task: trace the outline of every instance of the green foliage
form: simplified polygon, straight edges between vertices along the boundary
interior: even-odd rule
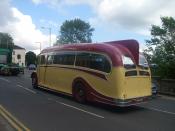
[[[12,61],[12,53],[14,45],[13,39],[10,34],[6,33],[0,32],[0,48],[3,49],[9,49],[10,53],[9,51],[8,56],[7,62],[9,65]]]
[[[27,52],[25,56],[26,64],[28,66],[31,64],[36,64],[36,54],[34,52],[30,51],[28,52]]]
[[[160,26],[152,25],[151,32],[151,36],[152,36],[151,40],[147,40],[147,49],[144,51],[147,56],[148,62],[149,60],[152,64],[153,63],[157,64],[157,69],[155,73],[155,75],[159,75],[164,78],[175,78],[175,19],[171,17],[161,17],[162,25]]]
[[[9,49],[13,49],[14,44],[13,39],[8,33],[4,33],[0,32],[0,48]]]
[[[93,40],[91,40],[92,33],[94,30],[95,29],[91,27],[90,24],[83,21],[79,19],[75,19],[73,20],[69,20],[71,21],[67,20],[65,21],[60,28],[60,33],[59,40],[56,42],[61,44],[76,43],[89,43]]]

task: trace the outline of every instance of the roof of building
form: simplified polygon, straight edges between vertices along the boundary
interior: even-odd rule
[[[20,49],[24,50],[26,49],[17,45],[14,45],[13,49]]]

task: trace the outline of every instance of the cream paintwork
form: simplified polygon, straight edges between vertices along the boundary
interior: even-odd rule
[[[45,80],[45,69],[46,71],[45,65],[41,65],[43,66],[38,66],[37,69],[38,83],[40,85],[45,86],[45,82],[44,84]]]
[[[151,80],[150,76],[137,76],[125,77],[124,75],[126,70],[122,67],[113,67],[111,73],[107,74],[108,73],[102,73],[106,75],[107,80],[105,80],[101,78],[91,74],[82,71],[71,69],[64,68],[60,68],[60,66],[61,65],[51,65],[53,66],[46,67],[46,72],[44,68],[45,67],[40,67],[40,68],[37,73],[38,75],[39,73],[39,85],[40,85],[56,90],[67,93],[72,94],[72,84],[74,79],[78,77],[84,78],[83,79],[87,82],[88,82],[90,86],[94,88],[94,90],[95,90],[101,94],[112,98],[119,99],[127,99],[141,97],[146,96],[150,96],[151,94]],[[73,66],[61,66],[62,67],[69,67],[73,68]],[[89,69],[88,70],[92,71],[93,70]],[[86,69],[87,71],[87,68],[82,68]],[[100,71],[95,71],[98,72]]]
[[[115,87],[119,90],[118,91],[117,95],[119,99],[128,99],[140,97],[147,96],[151,96],[151,77],[149,76],[133,76],[125,77],[124,74],[126,70],[123,68],[116,68],[116,74],[117,74],[116,78],[118,82],[117,81],[117,86]],[[136,68],[138,73],[139,69],[141,72],[141,69],[137,68]],[[145,70],[148,71],[150,74],[150,70]]]

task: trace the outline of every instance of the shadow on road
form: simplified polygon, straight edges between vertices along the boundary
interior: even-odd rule
[[[128,107],[124,107],[112,106],[99,103],[91,103],[87,104],[90,106],[94,106],[94,107],[99,109],[102,110],[113,113],[121,114],[125,114],[137,112],[144,111],[145,109],[145,108],[133,105]]]
[[[100,110],[106,111],[112,113],[125,114],[137,112],[141,112],[147,109],[145,109],[145,108],[134,105],[133,106],[125,107],[112,106],[100,103],[92,102],[87,102],[84,104],[77,103],[71,96],[66,96],[68,95],[61,94],[57,92],[55,92],[41,88],[36,89],[39,90],[43,92],[51,94],[55,96],[63,98],[67,100],[73,104],[77,104],[74,106],[80,106],[86,108],[91,107],[89,108],[94,108]]]

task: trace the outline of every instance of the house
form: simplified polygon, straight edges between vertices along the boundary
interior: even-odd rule
[[[12,54],[12,63],[19,64],[21,66],[25,66],[25,52],[26,52],[25,48],[19,47],[21,46],[14,45],[13,51]]]

